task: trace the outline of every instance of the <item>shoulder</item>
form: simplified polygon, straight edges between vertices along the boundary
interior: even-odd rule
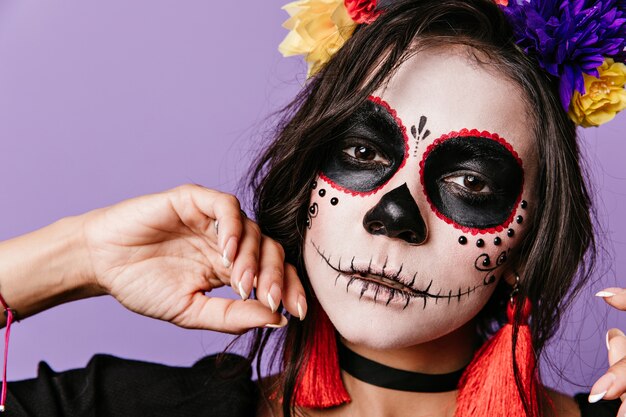
[[[277,392],[279,379],[278,375],[273,375],[260,379],[259,384],[259,401],[257,407],[257,417],[283,417],[282,404],[275,392]]]
[[[552,401],[554,408],[556,412],[556,417],[582,417],[580,409],[575,399],[565,394],[559,392],[553,389],[547,388],[548,395]]]
[[[592,404],[588,402],[588,397],[589,393],[579,393],[572,397],[565,395],[554,390],[548,389],[548,393],[553,402],[556,413],[556,417],[614,417],[617,413],[621,403],[620,399],[614,400],[602,400]]]
[[[180,367],[120,358],[108,355],[95,355],[85,368],[57,372],[44,362],[40,364],[37,378],[9,383],[9,397],[17,410],[24,410],[15,415],[78,415],[78,410],[94,410],[101,414],[113,417],[135,415],[165,416],[178,415],[205,415],[211,410],[210,416],[249,416],[257,404],[257,388],[251,377],[251,367],[246,359],[235,355],[222,354],[205,357],[189,367]],[[57,414],[47,413],[41,410],[60,410]]]

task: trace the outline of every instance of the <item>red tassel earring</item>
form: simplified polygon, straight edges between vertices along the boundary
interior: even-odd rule
[[[455,417],[482,417],[486,416],[529,417],[540,417],[540,412],[537,396],[542,390],[537,371],[528,320],[531,312],[531,304],[527,298],[521,304],[516,296],[519,288],[519,276],[516,276],[516,282],[507,311],[508,322],[489,340],[480,348],[462,376],[459,387]],[[526,403],[529,408],[527,413],[518,390],[514,373],[513,352],[513,325],[515,313],[518,308],[522,308],[521,313],[522,322],[519,327],[516,344],[516,361]]]
[[[311,317],[314,322],[314,334],[308,345],[309,357],[301,373],[295,392],[295,406],[309,408],[326,408],[340,405],[351,401],[342,381],[337,350],[337,343],[335,329],[324,311],[317,302],[315,312]]]

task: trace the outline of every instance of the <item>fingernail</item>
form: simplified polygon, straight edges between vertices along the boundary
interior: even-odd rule
[[[232,265],[232,261],[233,261],[236,249],[236,239],[235,237],[231,237],[227,242],[224,248],[223,255],[222,259],[224,267],[228,268]]]
[[[280,300],[281,298],[281,291],[278,285],[274,283],[270,288],[267,295],[268,303],[272,312],[276,312],[278,308],[278,303],[277,305],[276,300]]]
[[[240,281],[238,286],[241,297],[244,301],[248,299],[249,295],[250,288],[253,278],[253,273],[249,270],[248,270],[243,273]]]
[[[606,334],[605,339],[607,350],[608,351],[610,351],[609,338],[609,331],[607,331]]]
[[[300,321],[303,321],[306,315],[306,307],[307,307],[305,298],[303,296],[299,296],[299,298],[297,304],[297,308]]]
[[[269,328],[281,328],[287,325],[288,321],[286,317],[283,315],[281,315],[281,318],[279,323],[277,324],[269,323],[264,326],[264,327]]]
[[[600,291],[595,294],[596,297],[602,297],[602,298],[615,296],[616,294],[612,292],[602,290],[604,291]]]
[[[611,374],[605,374],[596,382],[591,390],[588,400],[589,403],[595,403],[602,399],[606,394],[615,380],[615,375]]]

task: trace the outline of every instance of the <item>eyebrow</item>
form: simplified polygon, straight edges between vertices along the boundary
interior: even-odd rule
[[[344,135],[357,132],[363,135],[367,138],[376,140],[381,143],[385,143],[384,139],[387,135],[392,134],[398,136],[402,136],[402,131],[401,127],[385,107],[370,100],[368,100],[356,109],[348,118],[342,126],[341,134]]]

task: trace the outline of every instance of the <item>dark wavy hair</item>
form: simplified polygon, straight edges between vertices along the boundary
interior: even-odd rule
[[[535,193],[536,209],[530,222],[530,229],[516,255],[517,262],[524,270],[520,296],[529,299],[533,306],[531,329],[536,355],[541,355],[544,345],[556,332],[562,315],[574,296],[591,276],[596,256],[590,198],[581,164],[575,128],[560,104],[556,81],[547,74],[514,43],[511,29],[497,5],[491,0],[397,0],[372,24],[359,26],[348,41],[285,109],[274,139],[258,158],[248,178],[253,196],[254,213],[263,232],[284,246],[287,261],[295,265],[305,288],[310,307],[314,296],[304,266],[302,251],[310,187],[334,141],[333,133],[371,93],[386,82],[403,62],[422,48],[445,45],[464,45],[476,53],[471,55],[480,64],[487,64],[519,86],[524,93],[538,157],[538,179]],[[257,371],[262,374],[261,357],[270,350],[269,365],[280,363],[280,373],[270,390],[283,398],[284,416],[296,415],[293,399],[299,374],[308,359],[307,341],[312,335],[314,323],[291,318],[287,327],[278,331],[269,329],[256,330],[251,340],[249,356],[257,359]],[[503,283],[496,291],[477,319],[477,333],[485,339],[503,324],[508,292]],[[272,333],[280,337],[275,344],[269,344]],[[520,319],[516,317],[514,335],[515,340]],[[515,371],[520,393],[521,387],[517,365]]]

